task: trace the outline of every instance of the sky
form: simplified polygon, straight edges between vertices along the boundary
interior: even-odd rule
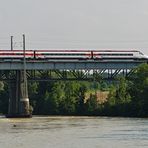
[[[137,49],[144,52],[146,54],[148,54],[148,0],[0,0],[0,49],[10,49],[10,36],[15,36],[13,37],[14,43],[14,48],[22,48],[22,34],[25,34],[26,38],[26,48],[31,49],[40,49],[60,48],[96,49]]]

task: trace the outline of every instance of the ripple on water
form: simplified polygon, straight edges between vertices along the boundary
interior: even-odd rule
[[[0,116],[0,147],[9,148],[17,147],[26,148],[26,147],[33,148],[38,148],[42,147],[47,148],[51,147],[60,148],[97,148],[95,147],[104,148],[117,148],[115,147],[125,148],[126,147],[131,148],[148,147],[148,119],[124,118],[120,118],[98,117],[68,117],[46,116],[37,116],[32,118],[26,119],[8,119]]]

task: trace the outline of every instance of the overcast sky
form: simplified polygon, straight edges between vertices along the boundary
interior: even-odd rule
[[[0,0],[0,48],[10,48],[10,36],[13,35],[14,36],[15,48],[21,48],[21,41],[23,32],[26,36],[26,47],[29,48],[96,48],[119,48],[133,49],[136,48],[148,54],[148,0]]]

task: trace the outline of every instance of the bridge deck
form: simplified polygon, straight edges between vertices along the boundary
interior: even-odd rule
[[[146,61],[128,61],[124,60],[120,61],[107,61],[83,60],[78,61],[60,60],[62,61],[56,60],[52,61],[48,60],[28,60],[30,61],[26,61],[26,69],[29,70],[80,70],[85,69],[83,70],[104,69],[132,69],[138,66],[139,64],[146,63]],[[23,68],[23,61],[16,61],[11,60],[13,61],[0,61],[0,70],[22,70]]]

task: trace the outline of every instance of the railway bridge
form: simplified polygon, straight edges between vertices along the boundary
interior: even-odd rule
[[[144,60],[128,60],[124,59],[118,60],[114,59],[110,60],[95,60],[91,59],[83,60],[61,60],[51,59],[53,60],[47,59],[38,60],[36,59],[28,59],[24,60],[18,59],[4,59],[0,60],[0,80],[3,81],[7,81],[9,84],[9,106],[8,113],[7,117],[30,117],[29,105],[29,101],[27,84],[27,80],[32,81],[40,81],[63,80],[94,80],[98,81],[101,79],[114,79],[116,76],[121,75],[127,77],[129,77],[131,73],[133,73],[134,69],[139,65],[143,63],[144,63],[148,62]],[[39,75],[44,72],[44,77],[39,77]]]

